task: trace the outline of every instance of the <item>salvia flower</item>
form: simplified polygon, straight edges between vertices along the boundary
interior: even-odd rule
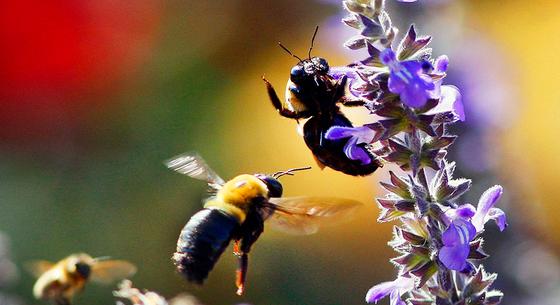
[[[353,160],[359,160],[363,165],[369,164],[373,161],[370,156],[366,151],[364,147],[359,145],[365,143],[367,144],[372,142],[376,135],[375,131],[365,126],[352,128],[348,127],[336,126],[329,129],[325,135],[325,138],[331,140],[336,140],[348,138],[348,140],[344,147],[344,151],[347,157]]]
[[[380,300],[389,295],[390,297],[390,305],[407,305],[403,300],[402,302],[401,296],[414,288],[414,279],[407,277],[398,277],[396,280],[388,282],[384,282],[376,285],[367,292],[365,300],[369,303],[376,303]]]
[[[333,127],[326,132],[326,139],[348,139],[343,151],[349,158],[364,163],[371,162],[367,149],[386,163],[396,164],[405,174],[390,171],[390,181],[380,183],[388,194],[377,199],[381,212],[378,222],[401,221],[400,225],[395,226],[393,237],[389,244],[399,255],[391,260],[399,270],[396,280],[374,285],[366,295],[366,302],[375,303],[388,296],[392,305],[456,305],[460,304],[493,305],[500,303],[503,293],[489,288],[497,276],[486,272],[478,263],[489,256],[482,249],[485,223],[493,219],[501,231],[507,227],[505,212],[495,206],[503,192],[502,186],[495,185],[483,193],[476,207],[461,202],[461,198],[470,188],[472,180],[453,177],[456,163],[446,161],[447,149],[456,140],[456,136],[449,133],[449,125],[466,120],[461,91],[456,87],[444,83],[450,60],[444,55],[432,59],[432,50],[427,47],[432,37],[418,35],[414,26],[410,27],[396,48],[394,44],[398,31],[393,25],[382,0],[344,0],[343,4],[349,14],[342,22],[358,31],[344,45],[351,49],[367,49],[367,57],[342,68],[334,68],[333,73],[346,76],[349,81],[349,94],[361,100],[372,115],[372,122],[357,127]]]
[[[390,69],[390,74],[388,82],[388,87],[391,92],[399,95],[402,102],[411,107],[419,108],[425,105],[427,101],[433,94],[434,89],[436,88],[431,78],[427,75],[423,73],[422,63],[418,61],[409,61],[399,62],[396,58],[396,54],[389,48],[382,51],[380,55],[381,62]]]
[[[439,251],[439,259],[447,268],[459,271],[464,270],[467,266],[467,261],[470,251],[470,244],[476,234],[476,229],[470,221],[460,218],[453,221],[443,233],[442,238],[443,247]]]

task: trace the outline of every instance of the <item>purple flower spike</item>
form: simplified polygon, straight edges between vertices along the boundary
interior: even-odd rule
[[[399,94],[402,102],[408,106],[416,108],[424,106],[429,98],[433,98],[433,93],[435,86],[431,78],[427,75],[423,73],[422,64],[417,61],[407,61],[399,62],[396,58],[396,56],[392,49],[387,48],[380,53],[380,61],[390,69],[390,73],[388,85],[390,91],[396,94]]]
[[[375,131],[365,126],[359,127],[348,127],[336,126],[331,128],[325,133],[325,138],[331,140],[338,140],[346,138],[350,138],[344,147],[344,151],[347,157],[352,160],[358,160],[365,165],[369,164],[373,161],[370,156],[366,151],[364,147],[358,146],[360,144],[370,144],[376,136]]]
[[[503,189],[500,185],[495,185],[483,193],[480,198],[477,208],[476,214],[473,216],[472,221],[473,225],[476,227],[477,231],[482,231],[486,222],[491,219],[495,221],[501,232],[507,227],[506,215],[502,210],[498,208],[493,207],[503,194]]]
[[[449,269],[461,271],[467,266],[467,260],[470,250],[470,243],[474,238],[476,234],[476,228],[467,220],[459,218],[453,221],[446,231],[442,235],[442,241],[444,245],[440,250],[438,256],[440,261]]]
[[[376,303],[388,295],[390,295],[390,305],[405,305],[406,303],[401,300],[401,296],[414,288],[414,279],[407,277],[398,277],[395,281],[385,282],[375,285],[367,292],[365,301],[368,303]]]

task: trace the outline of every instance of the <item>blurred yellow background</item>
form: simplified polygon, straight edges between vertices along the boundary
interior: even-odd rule
[[[294,60],[275,45],[280,40],[296,54],[306,54],[314,26],[321,25],[312,54],[327,58],[332,66],[345,65],[364,54],[345,51],[341,45],[350,36],[337,21],[341,14],[340,4],[329,1],[174,1],[144,0],[131,2],[102,0],[94,3],[66,1],[47,5],[32,1],[9,1],[0,7],[0,108],[0,118],[5,124],[0,133],[0,228],[12,240],[12,255],[20,270],[20,280],[5,289],[22,297],[27,304],[40,303],[31,299],[32,277],[21,268],[24,262],[34,259],[57,260],[73,252],[131,260],[140,270],[132,279],[135,286],[156,291],[170,298],[181,292],[192,293],[205,304],[362,304],[366,291],[376,282],[394,279],[395,270],[387,260],[395,255],[388,245],[392,224],[377,224],[378,209],[372,199],[383,194],[376,182],[389,176],[387,167],[366,178],[349,177],[329,169],[318,170],[293,121],[280,117],[269,103],[261,77],[265,75],[281,93]],[[467,65],[470,75],[492,75],[506,84],[500,89],[511,94],[505,104],[489,103],[489,111],[499,123],[473,126],[491,149],[487,151],[473,145],[466,155],[491,154],[494,164],[485,171],[462,172],[475,180],[475,187],[467,202],[475,203],[481,190],[499,182],[505,185],[507,196],[501,202],[522,235],[539,239],[555,254],[560,250],[557,198],[560,172],[557,118],[560,114],[558,83],[560,7],[555,1],[421,1],[412,5],[388,0],[390,12],[403,33],[409,23],[415,23],[421,34],[434,34],[434,54],[450,54],[452,79],[462,79],[458,67],[464,58],[481,65]],[[315,169],[282,179],[286,195],[328,195],[357,199],[367,204],[352,222],[325,228],[315,235],[300,237],[266,230],[251,252],[246,296],[239,298],[234,293],[235,260],[228,249],[202,288],[189,285],[176,273],[170,259],[182,226],[200,207],[206,190],[205,184],[174,173],[163,166],[163,160],[186,151],[198,151],[224,179],[240,173],[272,172],[299,166],[313,165]],[[90,285],[75,304],[112,303],[112,288]],[[489,54],[471,50],[474,37],[482,38],[496,50],[503,70],[497,70],[484,59]],[[355,121],[367,120],[363,113],[352,112]],[[497,247],[491,248],[513,257],[517,253]],[[456,132],[463,132],[470,125],[460,125]],[[460,154],[451,148],[451,158]],[[470,100],[464,100],[468,112]]]

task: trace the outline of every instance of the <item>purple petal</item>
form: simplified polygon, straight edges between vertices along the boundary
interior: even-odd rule
[[[388,66],[392,66],[396,61],[396,56],[392,49],[388,48],[385,48],[380,54],[380,60],[384,65]]]
[[[350,137],[355,137],[357,140],[357,144],[365,143],[368,144],[372,142],[376,135],[375,131],[365,126],[357,127],[352,127],[334,126],[329,129],[325,134],[325,138],[332,140],[337,140]]]
[[[370,156],[365,150],[363,147],[361,147],[357,146],[357,140],[359,140],[355,137],[351,137],[348,141],[344,147],[344,151],[347,157],[352,160],[358,160],[364,165],[371,164],[372,160]]]
[[[458,218],[470,219],[475,215],[476,211],[475,207],[473,205],[469,204],[464,204],[466,205],[462,205],[455,209],[451,208],[446,211],[445,210],[445,215],[452,221]]]
[[[422,72],[422,65],[420,62],[411,60],[409,61],[404,61],[400,63],[403,69],[406,69],[409,73],[413,74],[407,78],[412,78]]]
[[[325,138],[331,140],[337,140],[352,137],[354,132],[354,128],[350,127],[348,127],[334,126],[327,130],[325,134]]]
[[[452,246],[445,246],[440,249],[438,256],[440,261],[448,268],[454,270],[462,270],[466,267],[467,263],[467,259],[470,251],[470,246],[467,244],[460,244]]]
[[[453,221],[442,235],[442,241],[445,246],[452,246],[460,244],[463,245],[468,245],[472,240],[476,234],[476,230],[474,226],[467,220],[459,218]]]
[[[390,295],[390,305],[406,305],[406,304],[401,298],[401,294],[399,290],[394,290]]]
[[[406,277],[399,277],[393,281],[380,283],[372,287],[367,293],[365,299],[367,303],[376,303],[383,298],[390,294],[391,294],[391,300],[393,297],[393,292],[396,292],[399,296],[409,291],[414,288],[414,279]]]
[[[435,73],[440,74],[444,73],[447,71],[449,62],[449,58],[445,55],[440,55],[436,60],[434,64],[435,68]]]
[[[464,107],[462,101],[462,96],[460,92],[457,87],[449,85],[441,86],[441,93],[442,99],[440,102],[443,106],[451,111],[457,115],[461,121],[465,121],[465,116]]]
[[[389,282],[385,282],[378,284],[374,286],[367,292],[366,297],[365,299],[367,303],[376,303],[380,300],[388,295],[394,290],[396,289],[394,280]]]
[[[405,80],[400,77],[398,77],[395,73],[391,72],[390,75],[388,82],[388,87],[391,92],[396,94],[400,94],[401,92],[405,91],[407,84]]]
[[[472,221],[473,225],[476,227],[477,231],[481,231],[484,227],[484,224],[489,220],[488,215],[489,211],[493,208],[495,204],[499,199],[502,195],[503,191],[502,187],[498,185],[495,185],[484,192],[481,196],[477,208],[477,213],[473,216]]]
[[[403,92],[401,92],[400,97],[403,103],[411,107],[416,108],[424,106],[428,99],[428,94],[425,88],[423,88],[418,82],[414,82],[409,84]]]
[[[356,127],[355,130],[354,135],[357,139],[357,144],[361,144],[363,143],[370,144],[376,136],[376,132],[370,128],[369,128],[365,126],[360,126],[362,127]]]
[[[448,268],[454,270],[463,270],[467,264],[467,260],[470,250],[470,243],[476,234],[476,228],[467,220],[459,218],[453,221],[452,223],[442,235],[442,241],[444,245],[440,250],[438,256],[441,262]]]
[[[497,208],[493,208],[489,211],[488,216],[489,218],[494,220],[498,226],[500,230],[501,231],[502,231],[508,226],[505,213],[501,209]]]
[[[457,87],[449,85],[443,86],[436,86],[431,98],[437,98],[441,97],[440,103],[426,114],[433,114],[447,112],[451,112],[455,114],[461,121],[465,121],[465,116],[464,107],[462,101],[462,96],[460,92]]]
[[[456,215],[460,217],[469,219],[473,217],[476,211],[476,210],[473,205],[469,204],[459,206],[456,210]]]
[[[329,71],[329,75],[336,79],[340,79],[343,76],[347,76],[349,80],[350,79],[354,79],[357,78],[356,72],[353,68],[345,66],[341,66],[343,67],[331,67]]]

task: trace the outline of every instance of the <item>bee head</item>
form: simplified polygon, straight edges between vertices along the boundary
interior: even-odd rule
[[[89,276],[91,272],[91,266],[88,264],[83,262],[79,262],[75,264],[75,271],[82,276],[82,277],[87,279]]]
[[[255,176],[266,184],[268,191],[268,197],[281,197],[283,192],[283,188],[280,182],[275,178],[271,176],[268,176],[264,174],[256,174]]]
[[[290,72],[290,80],[296,84],[300,84],[306,80],[313,80],[313,76],[317,74],[321,74],[322,75],[327,74],[330,68],[328,62],[324,58],[318,57],[314,57],[309,59],[303,60],[292,68]]]
[[[315,71],[319,73],[324,74],[328,73],[329,69],[329,65],[325,58],[318,57],[314,57],[310,59],[314,70]]]
[[[312,168],[310,167],[304,167],[300,168],[296,168],[290,169],[286,171],[280,171],[273,174],[274,175],[256,174],[255,176],[266,184],[268,190],[268,194],[269,198],[272,197],[281,197],[283,192],[283,186],[278,180],[281,176],[286,175],[293,175],[293,172],[303,170],[307,170]]]
[[[68,272],[72,274],[77,274],[82,277],[87,279],[91,272],[91,266],[94,262],[94,259],[88,255],[81,253],[83,254],[78,254],[70,256],[68,260],[67,267]]]

